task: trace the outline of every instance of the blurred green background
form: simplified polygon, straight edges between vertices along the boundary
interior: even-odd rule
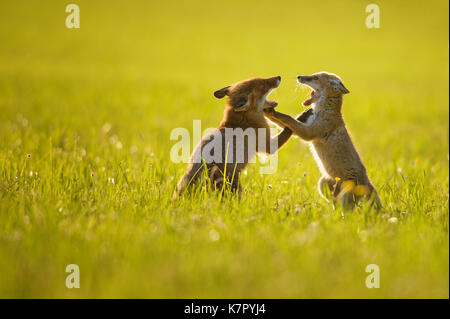
[[[404,298],[429,297],[448,298],[449,249],[448,218],[449,164],[448,95],[448,1],[379,1],[381,24],[379,29],[368,29],[365,24],[367,1],[203,1],[72,1],[80,6],[81,29],[66,29],[66,1],[0,1],[0,298],[147,297],[350,298]],[[296,86],[296,76],[324,70],[338,74],[351,93],[345,97],[343,112],[350,132],[386,208],[378,214],[360,209],[343,217],[317,195],[316,184],[320,174],[305,143],[293,138],[280,152],[277,174],[259,176],[258,164],[250,165],[243,179],[243,200],[228,199],[222,202],[213,194],[203,192],[173,203],[171,194],[186,165],[170,162],[170,131],[178,126],[192,130],[193,119],[201,119],[203,128],[218,126],[223,110],[223,102],[213,98],[213,90],[252,76],[282,76],[282,84],[270,97],[279,101],[279,110],[292,115],[302,112],[301,102],[309,95],[309,90]],[[374,262],[381,268],[381,289],[365,288],[365,266]],[[80,265],[81,289],[65,288],[65,265],[73,263]]]

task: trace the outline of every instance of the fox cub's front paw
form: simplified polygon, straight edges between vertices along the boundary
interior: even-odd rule
[[[275,112],[274,108],[267,108],[263,110],[266,116],[267,115],[274,115],[275,113]]]

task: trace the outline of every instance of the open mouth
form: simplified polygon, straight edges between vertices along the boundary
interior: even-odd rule
[[[313,89],[310,94],[310,97],[307,99],[302,103],[304,106],[308,106],[313,103],[314,95],[315,95],[315,91]]]
[[[272,88],[274,89],[269,90],[265,97],[265,102],[263,108],[264,109],[274,108],[278,106],[278,102],[276,101],[271,100],[267,100],[267,96],[276,88]]]
[[[299,85],[304,85],[308,87],[312,90],[310,94],[310,97],[305,100],[302,104],[305,106],[309,106],[310,105],[316,100],[316,96],[318,92],[316,92],[315,88],[310,85],[310,81],[316,78],[313,77],[315,76],[298,76],[298,77],[297,81]]]

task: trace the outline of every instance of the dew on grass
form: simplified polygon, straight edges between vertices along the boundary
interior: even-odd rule
[[[202,217],[202,215],[196,214],[194,215],[193,215],[190,217],[192,221],[197,222],[197,223],[201,221]]]
[[[397,217],[392,217],[388,219],[388,222],[393,224],[397,223],[398,220]]]
[[[221,229],[225,229],[226,226],[224,222],[220,220],[219,219],[216,223],[216,226]]]
[[[365,242],[369,236],[369,232],[365,230],[361,230],[359,233],[359,236],[362,242]]]
[[[24,215],[23,218],[24,224],[29,225],[31,224],[30,219],[30,218],[28,215]]]
[[[106,123],[102,126],[101,131],[101,133],[104,135],[108,134],[108,133],[111,129],[111,124],[107,123]]]
[[[109,139],[109,141],[111,145],[115,145],[118,141],[118,139],[117,135],[113,134],[115,135],[112,135]]]
[[[217,231],[213,229],[209,231],[209,239],[213,242],[215,242],[219,240],[220,238],[220,233]]]

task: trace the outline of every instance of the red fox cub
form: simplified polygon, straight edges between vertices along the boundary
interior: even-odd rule
[[[176,198],[183,193],[185,189],[195,184],[201,176],[206,174],[210,179],[212,187],[222,190],[225,183],[230,186],[232,191],[239,193],[241,188],[239,180],[240,173],[257,152],[273,154],[288,140],[292,133],[289,129],[285,129],[275,137],[271,138],[269,125],[264,115],[263,109],[277,107],[277,102],[266,99],[270,92],[278,87],[281,81],[281,76],[267,78],[251,78],[223,88],[213,93],[218,100],[228,96],[222,121],[213,132],[203,137],[192,153],[186,173],[179,180],[174,196]]]
[[[375,189],[367,175],[366,169],[362,162],[358,153],[353,144],[345,125],[341,110],[343,102],[343,95],[350,93],[337,75],[325,72],[322,72],[307,76],[298,76],[298,82],[312,88],[311,97],[304,101],[303,105],[312,106],[299,115],[296,120],[289,116],[269,109],[264,112],[269,119],[283,127],[291,129],[293,133],[306,141],[310,142],[311,150],[322,174],[318,184],[320,194],[325,198],[324,192],[326,186],[333,195],[334,203],[337,199],[344,208],[352,208],[361,197],[372,198],[377,208],[381,208],[381,202]]]

